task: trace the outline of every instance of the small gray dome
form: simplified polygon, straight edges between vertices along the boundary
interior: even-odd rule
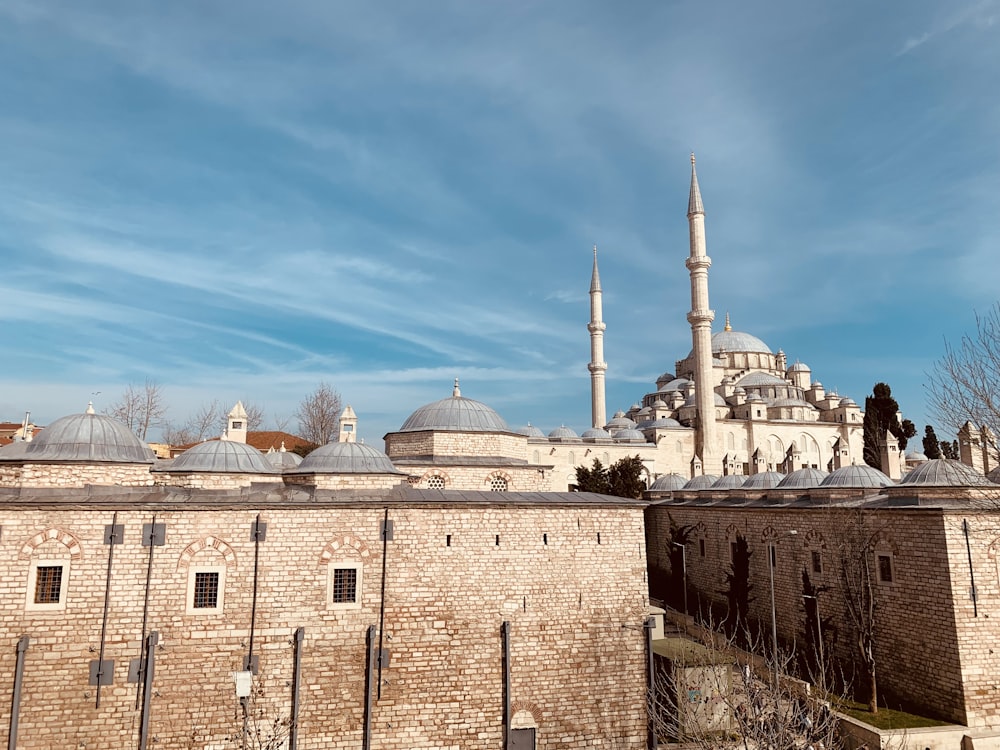
[[[783,480],[785,475],[778,472],[770,471],[752,475],[742,484],[742,489],[764,490],[774,488]]]
[[[624,416],[623,412],[619,411],[614,416],[605,426],[605,429],[613,433],[617,430],[634,428],[636,424],[634,421]]]
[[[788,368],[787,372],[811,372],[811,370],[805,363],[797,362]]]
[[[683,405],[685,407],[696,406],[697,394],[693,392],[685,401]],[[717,393],[714,393],[714,402],[716,406],[727,406],[725,399]]]
[[[612,435],[606,430],[599,428],[590,428],[582,433],[581,438],[586,439],[611,439]]]
[[[617,442],[640,442],[644,443],[647,442],[643,433],[633,428],[626,428],[613,433],[613,439]]]
[[[766,372],[758,371],[754,371],[739,380],[738,385],[745,387],[778,386],[788,387],[789,383],[783,379]]]
[[[687,482],[681,475],[671,473],[663,475],[657,478],[650,487],[650,490],[661,491],[673,491],[683,489]]]
[[[671,418],[662,417],[660,418],[640,423],[640,424],[635,428],[641,430],[663,428],[679,428],[683,426],[678,421]]]
[[[227,440],[212,440],[193,446],[173,459],[170,466],[162,470],[171,473],[200,473],[271,474],[275,473],[275,469],[264,457],[260,451],[244,443]]]
[[[686,491],[691,490],[699,490],[710,489],[719,477],[715,475],[700,475],[693,478],[686,483],[682,489]]]
[[[560,426],[549,433],[547,438],[554,439],[575,439],[579,436],[571,429],[564,426]]]
[[[545,437],[544,433],[539,428],[529,423],[523,427],[518,428],[517,432],[530,438]]]
[[[880,471],[866,464],[845,466],[835,470],[822,481],[820,487],[879,488],[895,484],[889,477]]]
[[[735,489],[743,487],[748,477],[741,475],[730,474],[722,476],[713,483],[711,489]]]
[[[286,450],[281,451],[270,451],[264,454],[265,460],[273,467],[279,469],[287,469],[294,468],[301,464],[303,458],[296,453]]]
[[[660,398],[656,398],[652,403],[652,408],[666,408],[667,404]]]
[[[299,466],[286,473],[290,474],[401,474],[384,453],[364,443],[352,442],[334,442],[321,446],[307,455]]]
[[[82,413],[59,418],[39,433],[34,440],[26,444],[24,461],[56,461],[134,463],[154,463],[154,454],[127,426],[111,417],[94,413]]]
[[[904,453],[906,461],[919,462],[924,462],[930,459],[923,453],[915,450]]]
[[[901,480],[900,484],[910,486],[983,486],[991,484],[990,480],[970,467],[956,460],[950,459],[934,459],[918,465]]]
[[[802,489],[819,487],[828,475],[828,473],[818,469],[810,468],[806,468],[791,472],[780,481],[776,488],[791,488]]]
[[[857,403],[853,399],[849,397],[844,397],[846,398],[841,399],[839,403],[839,407],[857,407]]]
[[[457,384],[453,396],[420,407],[410,415],[400,428],[400,432],[431,430],[446,431],[481,432],[510,432],[508,425],[492,408],[480,402],[458,395]]]
[[[652,409],[649,406],[641,408],[637,413],[636,411],[636,416],[647,416],[652,413]]]
[[[666,372],[659,376],[655,381],[658,387],[662,384],[667,383],[675,379],[675,375],[671,372]]]

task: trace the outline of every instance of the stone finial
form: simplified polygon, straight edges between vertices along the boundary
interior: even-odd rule
[[[459,384],[459,379],[457,376],[454,381],[453,394],[451,395],[455,398],[461,397],[461,394]]]
[[[282,440],[278,451],[282,453],[287,452],[285,444],[286,443]]]
[[[87,414],[94,414],[96,413],[92,401],[90,401],[85,412]]]

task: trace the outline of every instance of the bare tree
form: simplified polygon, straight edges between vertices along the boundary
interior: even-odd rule
[[[129,384],[119,400],[108,407],[104,412],[122,422],[142,440],[145,440],[150,429],[163,424],[167,409],[164,399],[162,388],[157,382],[147,378],[142,387]]]
[[[323,382],[316,389],[301,402],[295,416],[298,420],[300,436],[307,440],[318,445],[323,445],[327,443],[337,434],[339,417],[342,406],[341,395],[327,383]]]
[[[986,426],[996,435],[1000,435],[1000,301],[983,314],[977,316],[975,333],[963,335],[958,345],[945,342],[945,354],[935,363],[931,372],[927,374],[928,381],[925,385],[933,408],[940,422],[954,434],[968,421],[979,427]]]

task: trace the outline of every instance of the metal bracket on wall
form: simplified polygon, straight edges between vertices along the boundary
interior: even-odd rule
[[[251,533],[250,540],[253,541],[262,542],[266,541],[267,529],[267,522],[255,521],[251,526]]]
[[[99,660],[91,660],[89,664],[89,685],[100,686],[113,685],[114,660],[105,660],[103,661]]]
[[[380,524],[380,534],[385,541],[393,541],[394,522],[390,519],[384,519]]]
[[[142,547],[159,546],[165,546],[165,523],[144,523],[142,530]]]
[[[243,670],[251,672],[255,677],[259,672],[259,656],[255,654],[251,656],[244,656],[243,663]]]
[[[106,545],[118,544],[122,544],[124,540],[124,524],[112,524],[105,526],[104,537],[103,543]]]

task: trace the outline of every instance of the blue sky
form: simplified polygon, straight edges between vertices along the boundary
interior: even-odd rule
[[[82,409],[93,393],[98,410],[147,376],[161,382],[176,423],[205,401],[247,399],[265,408],[269,422],[287,416],[321,380],[333,384],[360,415],[360,434],[375,443],[419,405],[448,395],[457,375],[467,396],[490,403],[512,425],[589,427],[587,300],[592,244],[599,245],[605,305],[609,411],[627,407],[689,350],[686,216],[690,150],[696,152],[707,217],[711,299],[719,328],[728,309],[734,324],[809,365],[824,384],[860,401],[880,379],[890,383],[906,414],[922,425],[930,415],[921,384],[946,339],[957,339],[995,299],[1000,217],[1000,2],[582,2],[334,2],[323,0],[144,3],[0,0],[0,358],[0,419],[19,420],[28,409],[39,424]]]

